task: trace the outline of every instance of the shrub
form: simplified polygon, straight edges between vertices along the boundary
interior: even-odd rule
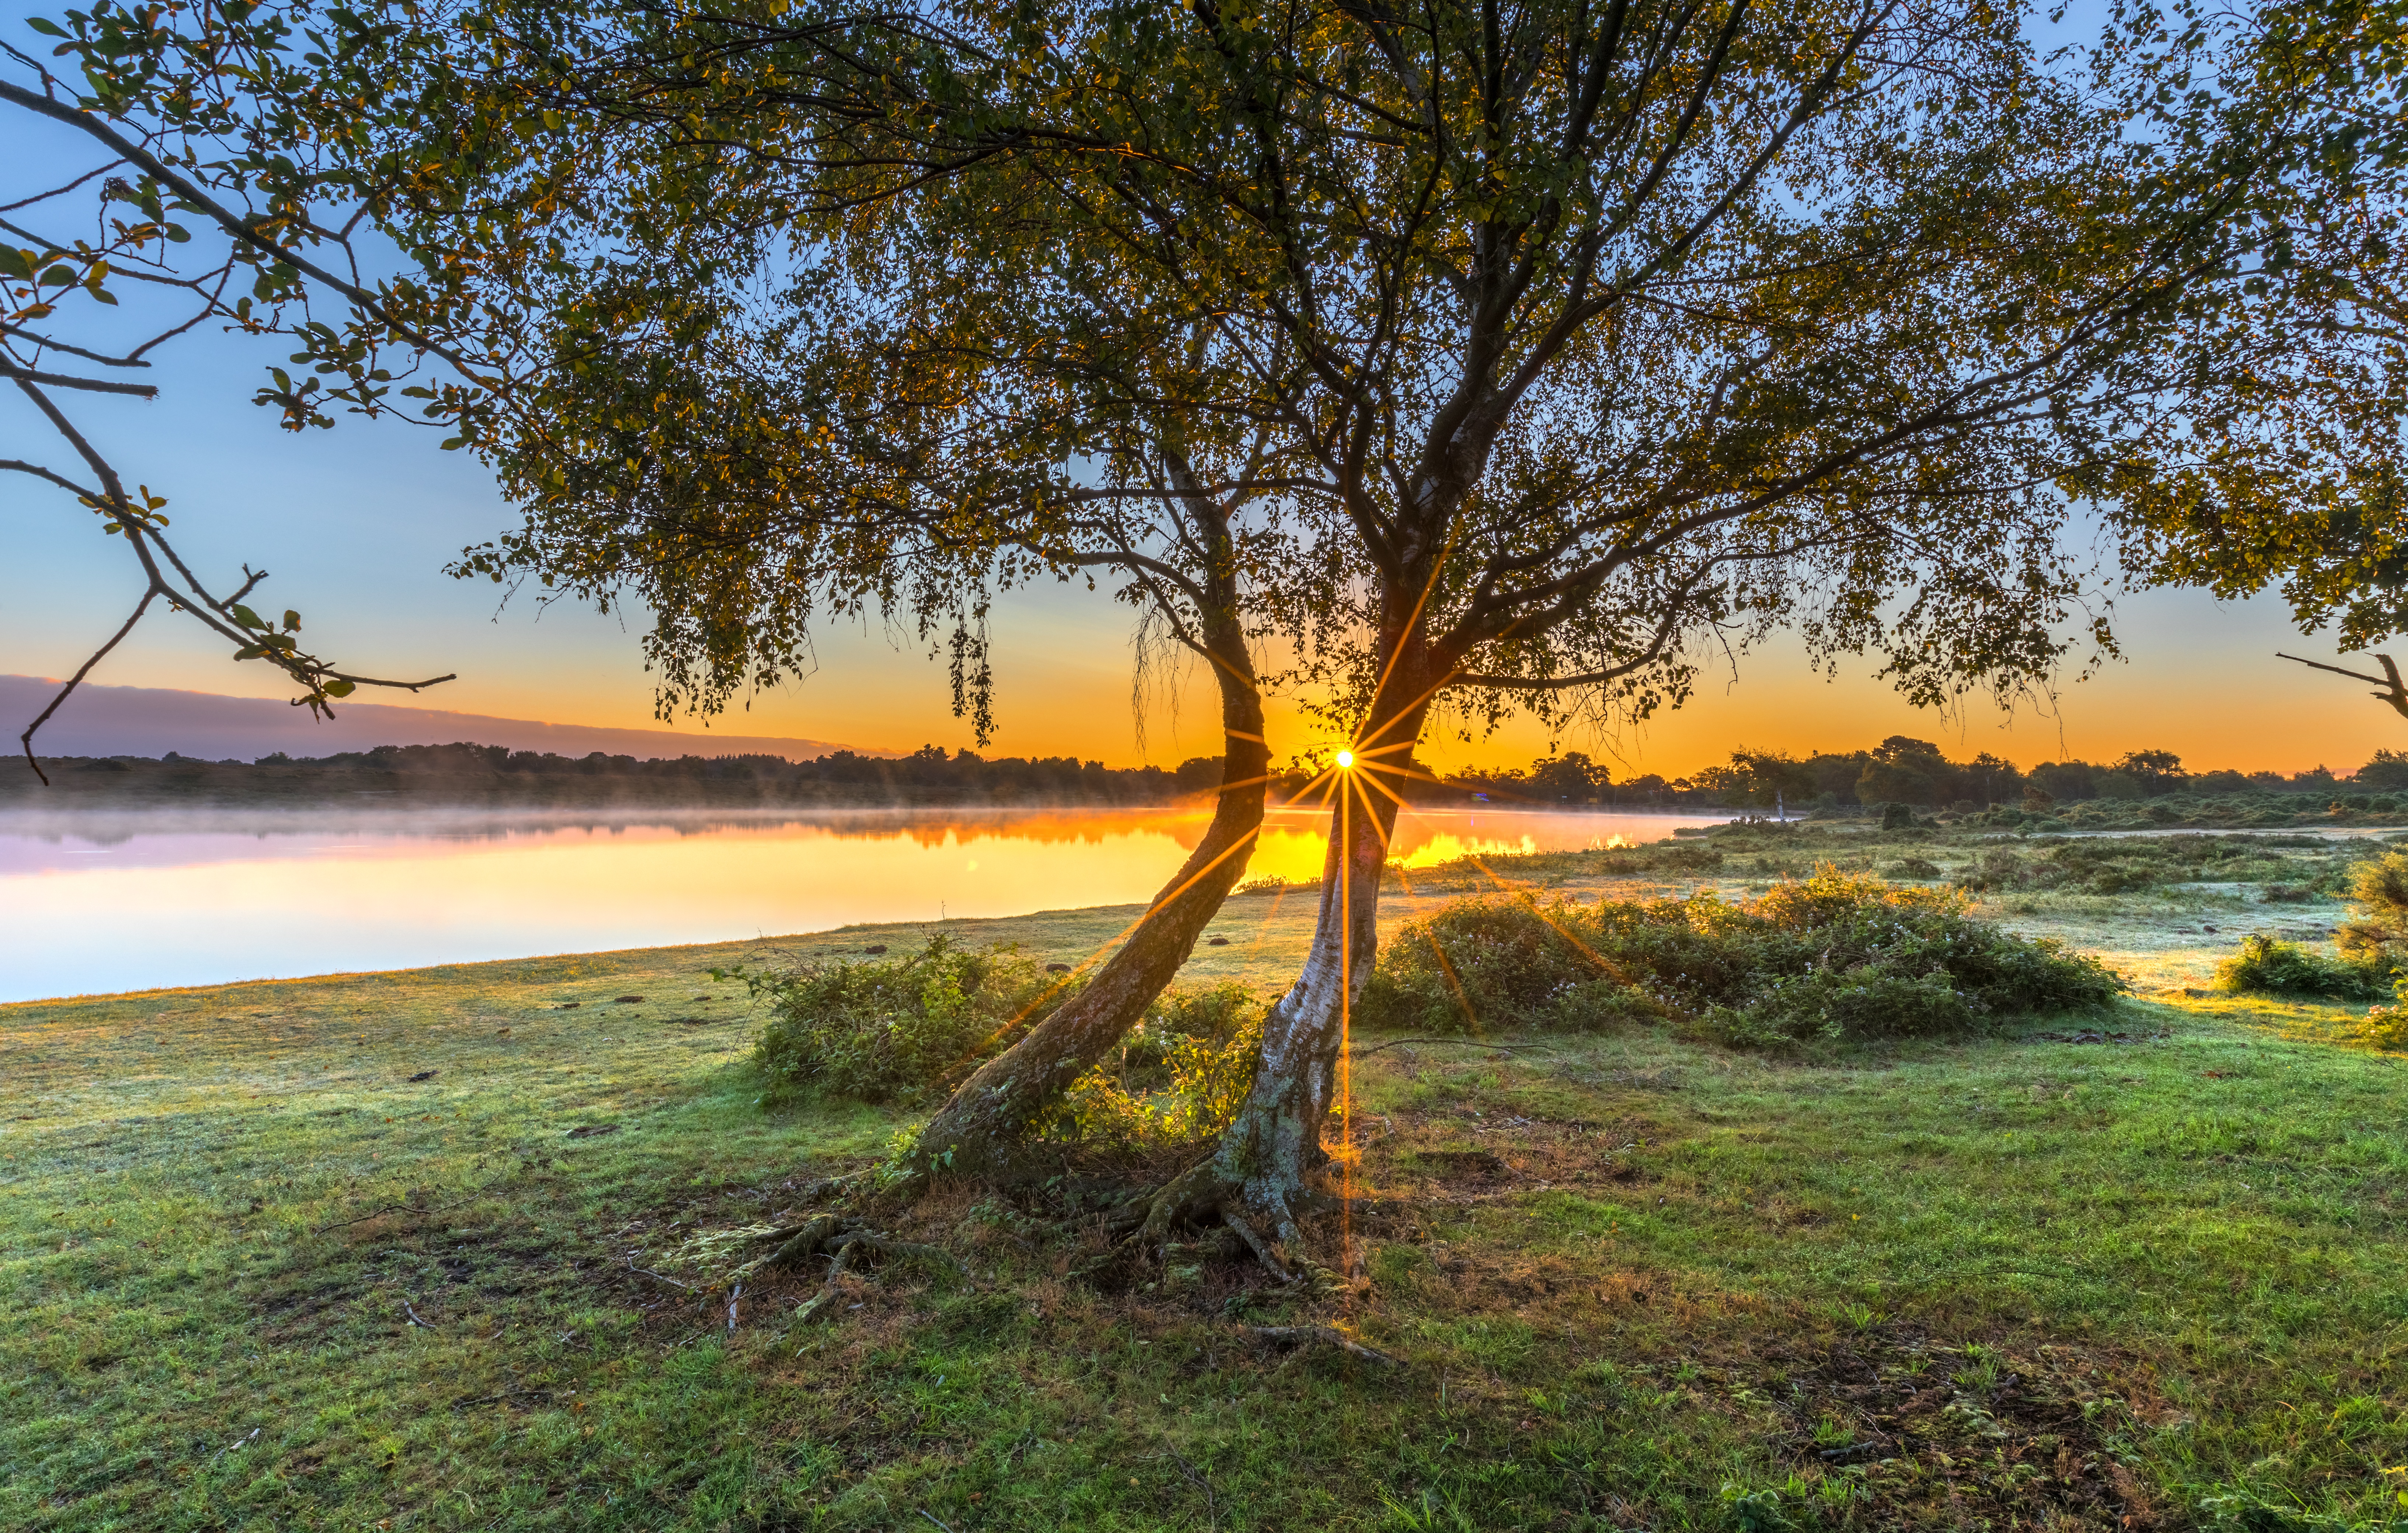
[[[1517,1028],[1591,1029],[1674,1017],[1729,1042],[1756,1043],[1817,1037],[1863,1039],[1971,1030],[2004,1014],[2100,1006],[2120,991],[2122,982],[2095,961],[2009,934],[1966,916],[1960,895],[1894,886],[1825,867],[1809,879],[1784,881],[1756,900],[1731,903],[1705,892],[1684,899],[1583,905],[1503,896],[1461,901],[1398,931],[1367,985],[1358,1015],[1368,1025],[1436,1032]]]
[[[2147,868],[2118,865],[2109,865],[2096,868],[2085,881],[2083,886],[2086,892],[2096,895],[2114,895],[2141,891],[2153,887],[2157,881]]]
[[[2031,865],[2018,853],[2002,848],[1988,848],[1980,852],[1960,878],[1960,886],[1970,891],[1981,891],[2022,888],[2034,881],[2035,874]]]
[[[965,948],[939,933],[921,953],[895,960],[820,964],[751,981],[770,1001],[771,1017],[755,1046],[755,1061],[773,1081],[773,1095],[828,1094],[874,1102],[917,1103],[942,1096],[983,1061],[1025,1034],[1076,991],[1076,981],[1054,979],[1035,960],[1009,948]]]
[[[750,981],[771,1001],[772,1016],[756,1045],[755,1060],[772,1081],[772,1096],[825,1096],[911,1105],[939,1101],[982,1063],[1002,1052],[1078,992],[1080,981],[1054,978],[1013,947],[964,948],[939,934],[920,953],[891,961],[829,963]],[[1243,984],[1226,982],[1207,989],[1166,992],[1107,1060],[1077,1080],[1036,1130],[1039,1138],[1118,1146],[1151,1146],[1214,1133],[1233,1119],[1250,1086],[1261,1042],[1265,1008]]]
[[[2221,988],[2237,993],[2282,993],[2320,996],[2342,1000],[2376,1000],[2388,994],[2387,965],[2326,957],[2300,945],[2278,941],[2260,934],[2244,938],[2238,954],[2219,964],[2216,978]]]
[[[1203,990],[1166,992],[1113,1057],[1079,1079],[1039,1127],[1040,1138],[1127,1147],[1168,1144],[1216,1134],[1233,1121],[1250,1088],[1260,1052],[1267,1009],[1252,990],[1234,981]]]
[[[2380,962],[2398,968],[2408,968],[2408,850],[2393,849],[2381,857],[2359,864],[2353,871],[2350,892],[2354,904],[2352,918],[2341,927],[2337,941],[2344,955],[2368,964]]]
[[[1894,863],[1885,870],[1890,877],[1922,880],[1935,880],[1943,876],[1941,867],[1928,859],[1918,856],[1910,856]]]
[[[2408,1051],[2408,995],[2401,995],[2401,1004],[2372,1007],[2365,1018],[2345,1031],[2351,1040],[2389,1052]]]

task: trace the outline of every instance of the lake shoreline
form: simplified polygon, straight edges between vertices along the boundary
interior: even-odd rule
[[[521,986],[572,985],[552,1000],[515,998],[512,1005],[601,1004],[600,990],[707,981],[710,972],[868,960],[872,947],[896,957],[940,935],[954,943],[1011,945],[1044,962],[1083,967],[1103,961],[1149,909],[1141,900],[927,920],[859,921],[752,938],[643,943],[58,995],[0,1002],[0,1020],[44,1008],[129,1005],[216,996],[260,997],[311,985],[371,995],[377,987],[434,985],[515,994]],[[1615,852],[1511,853],[1399,872],[1383,895],[1380,925],[1383,945],[1399,928],[1467,895],[1508,892],[1541,898],[1651,899],[1706,894],[1744,900],[1824,857],[1893,875],[1924,856],[1962,857],[2000,838],[1849,837],[1846,848],[1816,847],[1799,867],[1719,856],[1695,839],[1669,840]],[[2073,888],[2040,895],[1975,896],[1974,913],[2027,937],[2053,938],[2100,955],[2145,994],[2178,994],[2212,984],[2216,964],[2249,935],[2321,944],[2341,914],[2331,896],[2303,903],[2252,898],[2247,884],[2197,883],[2136,895],[2099,896]],[[1309,949],[1320,900],[1318,883],[1262,881],[1233,894],[1203,935],[1176,982],[1190,985],[1235,981],[1264,991],[1284,987]],[[2354,837],[2345,831],[2319,838],[2338,852]],[[1907,874],[1906,882],[1945,882]]]

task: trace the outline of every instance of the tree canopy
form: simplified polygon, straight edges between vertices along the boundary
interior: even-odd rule
[[[382,411],[398,372],[464,364],[455,331],[399,317],[392,288],[363,277],[357,179],[350,166],[312,148],[321,87],[291,15],[239,7],[103,8],[28,22],[73,64],[65,76],[10,45],[0,88],[0,122],[22,143],[65,139],[77,156],[62,165],[23,161],[0,219],[0,375],[31,404],[50,438],[0,464],[72,496],[128,552],[141,578],[134,611],[20,736],[28,763],[39,774],[33,737],[88,673],[162,600],[236,647],[235,659],[272,664],[302,691],[296,701],[322,715],[362,685],[420,690],[452,678],[403,681],[359,674],[303,648],[299,610],[263,615],[247,604],[268,572],[244,566],[239,582],[207,580],[180,556],[168,532],[173,464],[127,467],[100,446],[89,416],[109,400],[152,400],[159,388],[137,380],[158,352],[205,325],[299,341],[314,373],[273,367],[252,396],[294,430],[331,424],[330,410]]]

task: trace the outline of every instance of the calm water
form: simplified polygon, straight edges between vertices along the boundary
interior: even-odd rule
[[[1203,811],[1056,810],[760,815],[633,813],[623,818],[483,812],[95,814],[0,817],[0,1000],[792,934],[859,923],[986,917],[1145,900],[1181,863],[1207,825]],[[1660,839],[1694,818],[1479,810],[1405,814],[1395,844],[1408,866],[1425,866],[1474,852],[1562,850]],[[1247,877],[1317,878],[1326,844],[1317,812],[1272,811]]]

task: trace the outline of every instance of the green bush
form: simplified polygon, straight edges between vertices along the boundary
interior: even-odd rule
[[[1250,1089],[1259,1056],[1267,1009],[1251,989],[1235,981],[1206,988],[1166,992],[1114,1054],[1080,1079],[1039,1128],[1041,1138],[1133,1148],[1169,1144],[1216,1134],[1233,1121]]]
[[[2243,993],[2280,993],[2318,996],[2343,1000],[2378,1000],[2390,995],[2388,966],[2386,962],[2329,958],[2298,944],[2278,941],[2260,934],[2244,938],[2238,954],[2219,964],[2216,979],[2222,989]]]
[[[920,953],[896,959],[817,965],[749,981],[771,1002],[771,1017],[755,1046],[755,1060],[772,1082],[772,1099],[824,1096],[919,1106],[940,1100],[979,1066],[1016,1041],[1080,990],[1082,981],[1050,975],[1036,961],[1009,947],[966,948],[939,934]],[[1250,1086],[1260,1046],[1266,1008],[1243,984],[1226,982],[1211,988],[1167,992],[1103,1062],[1080,1078],[1035,1130],[1039,1138],[1122,1147],[1170,1143],[1216,1132],[1233,1119]]]
[[[2122,982],[2099,964],[2050,941],[2029,941],[1970,918],[1955,894],[1897,887],[1824,867],[1809,879],[1784,882],[1756,900],[1732,903],[1706,892],[1683,899],[1584,905],[1506,896],[1464,900],[1398,930],[1366,987],[1358,1016],[1369,1026],[1439,1033],[1510,1029],[1598,1029],[1635,1021],[1671,1020],[1730,1042],[1757,1043],[1818,1037],[1859,1039],[1971,1031],[2004,1015],[2100,1006],[2114,996]]]
[[[1975,892],[2023,888],[2034,882],[2036,877],[2033,866],[2016,852],[2001,848],[1988,848],[1981,851],[1960,878],[1960,887]]]
[[[2380,857],[2358,864],[2352,871],[2350,892],[2355,909],[2338,933],[2338,944],[2344,955],[2364,964],[2380,964],[2408,971],[2408,850],[2393,849]]]
[[[2143,891],[2154,887],[2157,880],[2148,868],[2109,864],[2096,868],[2085,879],[2083,886],[2085,892],[2096,895],[2114,895]]]
[[[982,1061],[1008,1046],[1076,992],[1077,982],[1050,976],[1038,962],[1009,948],[964,948],[939,933],[920,953],[895,960],[818,964],[787,974],[754,978],[753,988],[770,1001],[771,1017],[756,1044],[755,1058],[779,1096],[827,1094],[874,1102],[917,1103],[945,1095]]]

